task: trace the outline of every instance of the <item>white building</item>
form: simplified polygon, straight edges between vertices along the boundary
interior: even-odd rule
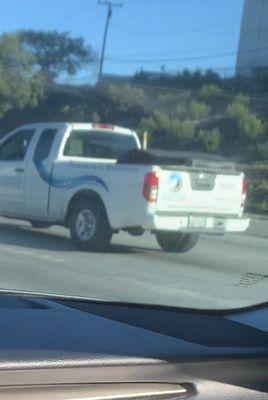
[[[244,5],[240,37],[239,48],[237,58],[236,72],[238,75],[251,76],[255,72],[268,68],[268,0],[244,0]]]

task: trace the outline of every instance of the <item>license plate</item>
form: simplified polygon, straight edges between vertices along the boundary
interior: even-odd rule
[[[189,226],[192,228],[206,228],[206,217],[198,216],[190,216],[189,221]]]

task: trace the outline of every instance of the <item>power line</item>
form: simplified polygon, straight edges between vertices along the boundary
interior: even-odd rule
[[[217,28],[220,26],[229,25],[227,24],[231,24],[235,21],[229,20],[225,20],[218,23],[215,23],[207,25],[197,27],[192,29],[176,30],[154,31],[138,30],[134,28],[127,25],[117,24],[112,24],[112,27],[119,30],[131,33],[139,34],[144,35],[159,35],[163,36],[170,35],[181,34],[199,32],[203,32],[213,28]]]
[[[242,51],[234,51],[219,53],[212,54],[208,55],[198,56],[183,57],[166,59],[160,58],[162,59],[126,59],[115,58],[111,57],[106,59],[110,61],[111,62],[116,62],[116,63],[120,62],[125,63],[155,63],[159,62],[163,63],[168,62],[190,61],[199,60],[204,60],[214,58],[218,58],[227,57],[235,55],[239,53],[246,53],[256,51],[256,48],[252,48]],[[268,50],[268,46],[264,46],[264,47],[257,48],[257,50]]]
[[[123,3],[114,3],[107,0],[99,0],[98,3],[107,7],[107,14],[104,32],[102,48],[100,63],[99,73],[98,77],[100,81],[102,73],[103,67],[104,57],[106,45],[108,29],[110,20],[112,16],[112,8],[115,7],[122,7],[123,5]]]
[[[134,57],[151,56],[161,56],[170,55],[187,54],[204,53],[210,51],[214,51],[219,50],[219,47],[215,48],[199,49],[183,50],[179,51],[177,50],[165,52],[149,53],[141,53],[121,54],[110,54],[109,57],[114,58],[124,58],[131,57],[136,56]],[[222,50],[229,51],[232,51],[225,48],[220,49]]]
[[[200,56],[181,57],[177,58],[163,59],[164,58],[158,59],[123,59],[117,58],[119,59],[113,58],[107,58],[108,61],[112,62],[133,63],[158,63],[156,62],[162,63],[169,62],[190,61],[199,60],[215,58],[228,57],[237,54],[237,52],[233,51],[234,52],[217,53],[208,55]]]

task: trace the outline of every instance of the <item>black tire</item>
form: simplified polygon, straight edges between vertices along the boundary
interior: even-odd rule
[[[52,225],[48,223],[40,221],[30,221],[31,226],[36,229],[47,229],[51,227]]]
[[[163,250],[167,252],[171,252],[182,253],[190,251],[196,244],[198,242],[199,236],[199,235],[194,233],[190,234],[191,233],[174,232],[170,232],[158,231],[160,232],[156,232],[156,239],[159,245]]]
[[[69,226],[71,237],[75,244],[83,250],[92,251],[104,251],[108,246],[112,237],[112,231],[109,224],[105,210],[100,201],[88,198],[81,198],[72,208],[69,221]],[[80,222],[84,220],[84,221],[80,227]]]

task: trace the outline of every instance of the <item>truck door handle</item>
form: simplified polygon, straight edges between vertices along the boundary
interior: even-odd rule
[[[24,169],[19,167],[17,168],[15,168],[15,172],[19,173],[23,173],[24,171]]]

